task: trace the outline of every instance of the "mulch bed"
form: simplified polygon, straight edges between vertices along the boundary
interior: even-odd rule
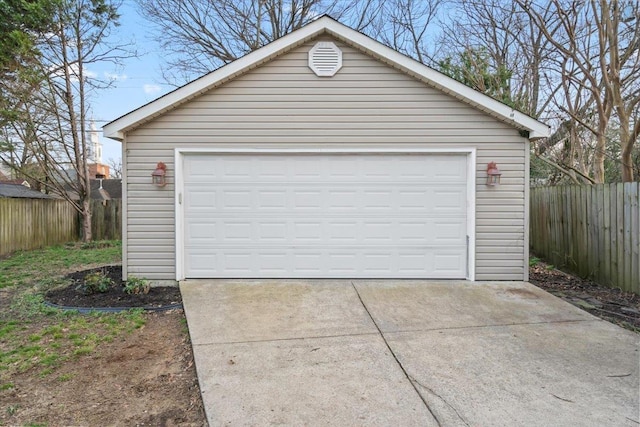
[[[113,265],[71,273],[64,278],[70,279],[71,284],[65,287],[52,290],[45,295],[45,300],[55,305],[70,307],[96,308],[107,307],[163,307],[181,303],[181,295],[178,287],[152,287],[148,294],[128,294],[123,291],[125,283],[122,279],[122,267],[118,265]],[[87,275],[96,272],[100,272],[111,279],[113,283],[106,292],[101,292],[85,295],[81,288]]]
[[[181,296],[178,287],[152,287],[148,294],[126,294],[123,289],[125,284],[122,280],[122,266],[114,265],[72,273],[65,277],[72,281],[68,286],[50,291],[45,297],[46,301],[60,306],[92,308],[109,307],[162,307],[181,303]],[[640,295],[618,289],[605,287],[591,281],[582,279],[558,270],[541,261],[530,268],[530,282],[552,294],[561,298],[596,316],[633,331],[640,332]],[[102,272],[114,282],[107,292],[85,295],[80,288],[86,276],[97,271]]]
[[[640,332],[640,295],[630,292],[626,292],[619,289],[606,287],[590,281],[562,272],[543,262],[539,262],[530,268],[529,282],[554,295],[559,297],[596,316],[630,330]]]

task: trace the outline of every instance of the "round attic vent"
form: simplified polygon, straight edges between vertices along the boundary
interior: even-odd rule
[[[342,66],[342,52],[333,42],[318,42],[309,52],[309,66],[317,76],[333,76],[339,71]]]

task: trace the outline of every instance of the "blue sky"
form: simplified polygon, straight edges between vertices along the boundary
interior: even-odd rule
[[[139,57],[126,59],[121,67],[117,67],[112,64],[102,64],[89,67],[89,71],[98,75],[100,79],[110,78],[113,82],[112,87],[100,91],[92,96],[91,101],[92,114],[99,129],[105,124],[123,115],[174,89],[162,80],[160,67],[161,61],[160,53],[156,43],[151,38],[151,31],[150,24],[138,14],[134,1],[125,1],[119,9],[121,15],[120,26],[115,29],[110,41],[115,42],[134,43],[134,48],[139,52]],[[103,145],[103,162],[107,162],[110,158],[119,159],[121,155],[121,143],[101,136],[100,139]]]

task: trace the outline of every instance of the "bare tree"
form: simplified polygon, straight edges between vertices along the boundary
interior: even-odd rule
[[[549,97],[547,91],[542,82],[546,71],[545,67],[553,53],[539,30],[532,25],[526,14],[519,13],[518,7],[512,1],[498,0],[454,0],[451,4],[453,8],[448,20],[443,22],[443,33],[440,40],[439,59],[457,56],[469,51],[486,51],[489,57],[491,70],[495,73],[501,70],[507,70],[510,75],[509,87],[513,103],[521,110],[535,117],[540,117],[546,109]]]
[[[113,46],[106,44],[106,39],[118,21],[117,5],[107,0],[62,0],[58,4],[54,18],[55,24],[54,30],[39,41],[40,58],[32,67],[32,75],[37,77],[38,84],[27,94],[19,91],[18,117],[5,123],[6,147],[0,153],[1,160],[40,184],[48,190],[66,199],[81,214],[83,239],[87,241],[91,240],[90,181],[88,166],[88,115],[90,92],[104,86],[89,69],[91,65],[100,62],[116,62],[131,54],[122,46]],[[13,163],[17,147],[27,153],[29,168],[22,164]],[[10,86],[2,89],[11,90],[15,88]]]
[[[144,14],[157,28],[157,39],[167,54],[167,67],[162,71],[167,81],[175,84],[206,73],[234,60],[308,23],[320,14],[328,12],[339,12],[336,8],[336,0],[290,0],[285,2],[281,0],[221,0],[217,1],[201,0],[141,0],[139,4]]]
[[[638,90],[638,41],[638,3],[633,1],[567,0],[538,1],[530,0],[453,0],[451,18],[443,23],[444,29],[441,41],[440,59],[444,56],[453,57],[472,51],[486,50],[490,58],[490,70],[498,76],[501,69],[510,75],[509,88],[512,106],[553,125],[555,131],[552,137],[535,144],[534,156],[575,182],[603,182],[605,178],[605,164],[617,161],[621,166],[624,180],[633,179],[632,155],[637,144]],[[614,128],[619,128],[620,150],[616,152],[612,138]]]
[[[443,0],[391,0],[385,2],[378,8],[371,8],[376,15],[375,19],[371,19],[366,27],[358,28],[390,47],[425,64],[434,65],[434,55],[435,45],[432,40],[434,28],[443,3]]]
[[[221,0],[217,1],[205,0],[141,0],[139,4],[143,13],[157,27],[156,38],[168,54],[163,74],[166,81],[172,84],[178,84],[213,70],[269,43],[301,27],[322,15],[327,14],[374,38],[422,62],[428,63],[430,57],[428,40],[442,0]]]
[[[590,131],[595,140],[591,165],[594,181],[600,183],[605,181],[605,158],[607,154],[608,134],[613,120],[620,123],[620,136],[621,154],[619,159],[623,181],[631,181],[634,177],[631,155],[640,133],[639,115],[640,93],[637,77],[640,73],[639,51],[640,45],[640,5],[634,0],[623,1],[613,0],[553,0],[549,2],[554,17],[551,21],[543,16],[546,6],[541,6],[530,0],[516,0],[519,7],[530,17],[531,21],[542,33],[546,39],[558,52],[562,59],[562,86],[576,97],[581,93],[589,94],[587,108],[578,108],[567,102],[562,109],[579,125]]]
[[[117,179],[121,179],[122,177],[122,160],[120,159],[109,158],[107,162],[108,167],[109,165],[110,171],[110,176],[113,178]]]

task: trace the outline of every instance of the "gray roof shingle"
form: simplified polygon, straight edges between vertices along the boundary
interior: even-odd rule
[[[18,184],[8,183],[4,183],[0,182],[0,197],[11,198],[21,198],[44,199],[57,199],[57,197],[39,192],[40,191],[33,190],[25,186]]]

